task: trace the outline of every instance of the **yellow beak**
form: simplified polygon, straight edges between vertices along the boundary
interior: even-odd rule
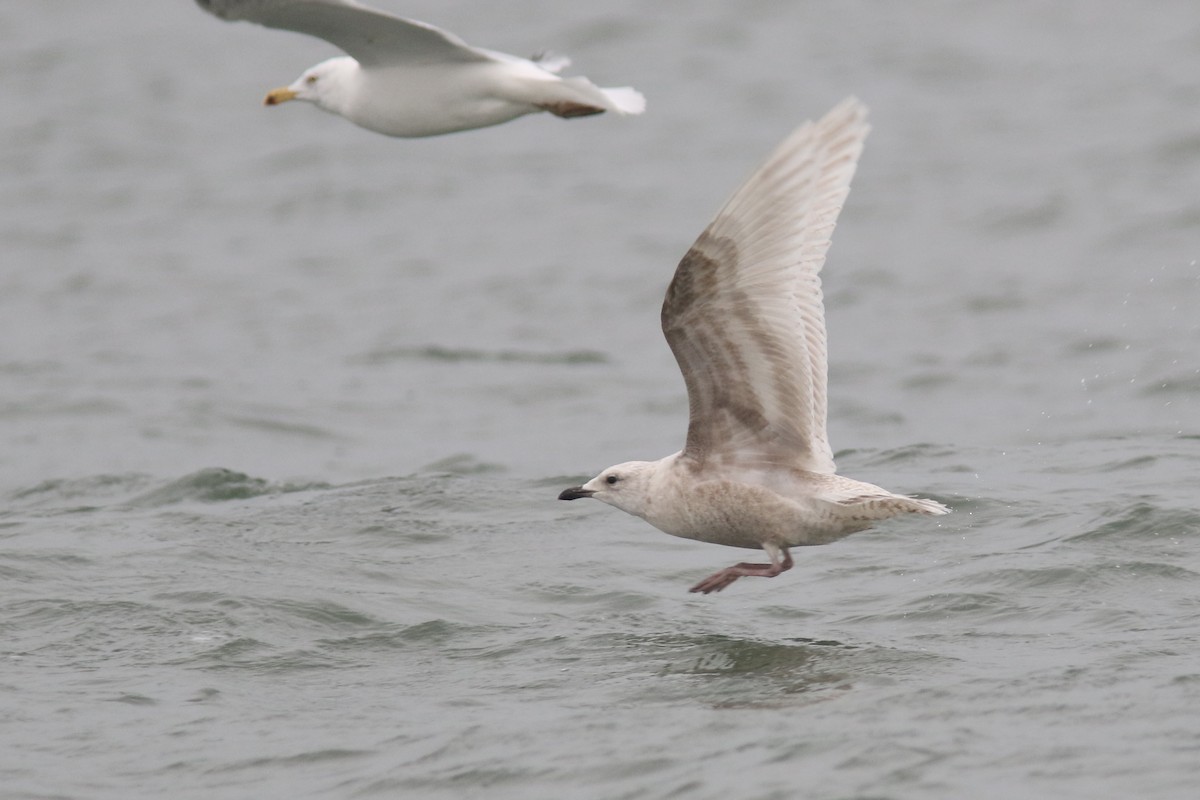
[[[264,105],[270,106],[279,104],[293,99],[297,96],[295,91],[285,87],[270,90],[264,100]]]

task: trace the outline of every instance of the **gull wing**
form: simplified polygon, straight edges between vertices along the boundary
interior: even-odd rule
[[[819,120],[796,129],[734,194],[680,262],[662,307],[662,328],[682,372],[689,397],[690,421],[682,457],[701,467],[710,462],[756,467],[789,467],[830,474],[836,470],[826,431],[827,352],[820,272],[868,130],[865,105],[850,97]]]
[[[453,34],[424,23],[395,16],[360,4],[351,0],[195,0],[203,9],[225,20],[245,20],[273,28],[290,30],[311,35],[335,44],[365,67],[405,64],[493,61],[488,53],[470,46]]]

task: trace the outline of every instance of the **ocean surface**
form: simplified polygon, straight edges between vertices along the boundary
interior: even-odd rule
[[[188,0],[39,0],[0,7],[0,798],[7,800],[390,798],[849,800],[1195,798],[1200,778],[1200,9],[1193,0],[1014,2],[495,2],[373,1],[503,52],[562,51],[597,84],[639,87],[650,104],[640,119],[527,117],[499,127],[427,140],[389,140],[300,103],[265,110],[261,95],[336,51],[317,39],[212,19]],[[558,503],[557,492],[618,461],[659,458],[681,447],[688,412],[684,387],[657,324],[660,300],[679,258],[731,191],[787,132],[853,93],[871,107],[873,129],[824,273],[830,344],[830,436],[843,474],[949,504],[951,517],[895,520],[828,546],[799,550],[791,573],[696,597],[687,587],[748,553],[676,539],[600,503]]]

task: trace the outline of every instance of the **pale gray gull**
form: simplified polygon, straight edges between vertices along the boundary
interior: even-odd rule
[[[773,577],[794,566],[789,547],[827,544],[884,519],[906,513],[938,515],[950,512],[942,503],[895,494],[877,486],[837,475],[826,431],[827,350],[820,272],[867,133],[866,107],[850,97],[817,122],[805,124],[790,134],[730,199],[682,259],[667,290],[661,313],[662,328],[685,380],[691,415],[683,450],[654,462],[634,461],[610,467],[585,484],[562,491],[560,499],[594,498],[637,516],[669,534],[711,543],[765,550],[771,563],[740,563],[709,576],[691,588],[691,592],[715,593],[744,576]]]
[[[543,110],[564,118],[593,115],[608,111],[621,115],[640,114],[646,105],[643,96],[631,87],[599,88],[584,77],[560,77],[557,73],[570,63],[564,56],[550,55],[527,59],[470,46],[455,35],[421,22],[402,18],[347,0],[196,0],[203,9],[225,20],[246,20],[270,27],[305,33],[331,42],[349,55],[326,60],[308,69],[291,85],[270,91],[264,102],[269,105],[303,99],[369,130],[395,137],[423,137],[495,125]]]

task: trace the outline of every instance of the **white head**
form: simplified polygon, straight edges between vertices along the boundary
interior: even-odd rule
[[[308,101],[327,111],[343,115],[351,96],[352,79],[360,69],[358,62],[350,57],[343,56],[329,59],[308,69],[290,86],[278,88],[269,92],[264,100],[264,105],[275,105],[292,100],[303,100]]]
[[[644,518],[648,512],[648,507],[652,497],[651,484],[659,462],[632,461],[610,467],[583,485],[566,489],[559,496],[559,500],[571,500],[589,497],[599,500],[626,512]]]

